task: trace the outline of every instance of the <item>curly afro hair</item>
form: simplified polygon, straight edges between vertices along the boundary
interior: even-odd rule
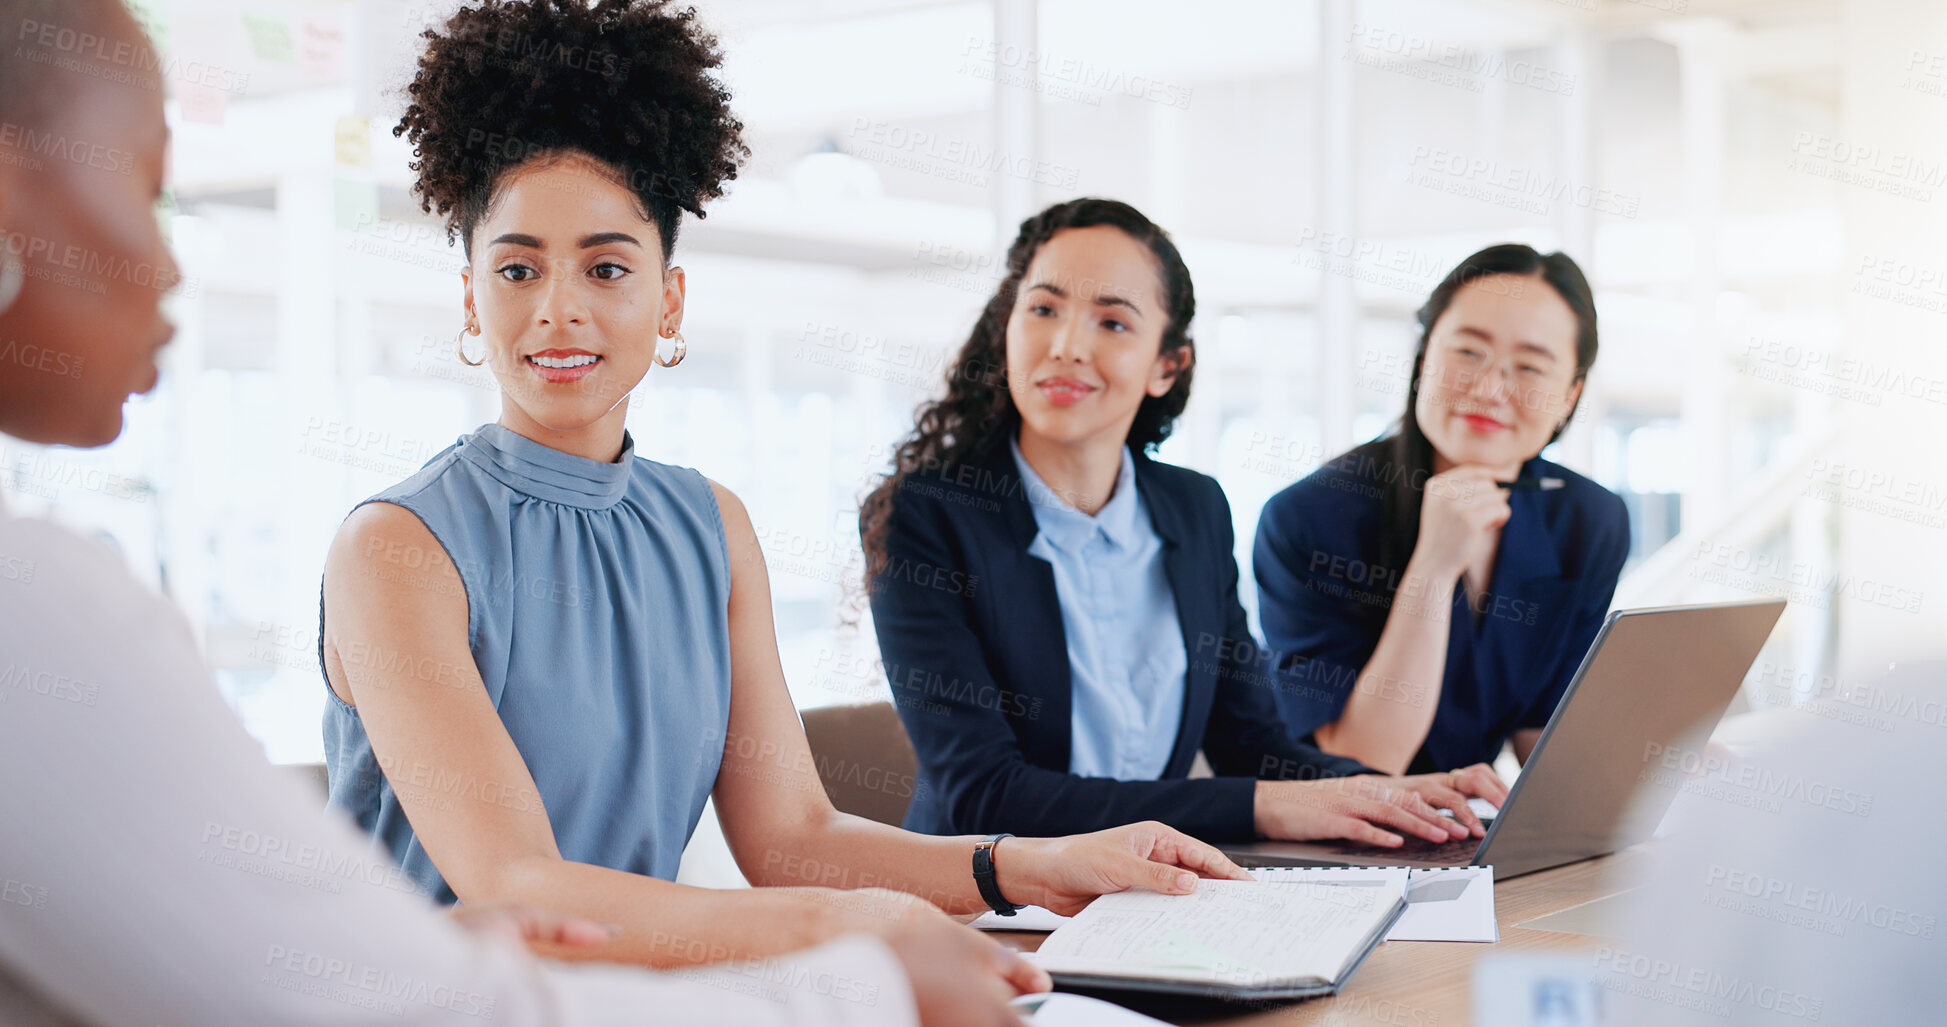
[[[704,203],[719,196],[750,150],[741,140],[742,125],[729,110],[729,94],[712,73],[723,61],[716,39],[697,24],[694,8],[671,10],[667,0],[482,0],[459,9],[443,27],[421,33],[427,44],[409,89],[410,103],[395,130],[414,146],[415,191],[424,210],[447,218],[448,239],[458,235],[470,258],[471,234],[488,210],[502,174],[525,163],[580,153],[599,161],[632,191],[658,229],[665,261],[671,256],[682,210],[702,218]]]

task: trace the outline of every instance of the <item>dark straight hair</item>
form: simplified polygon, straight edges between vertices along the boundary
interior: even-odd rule
[[[1396,590],[1416,545],[1425,483],[1433,473],[1434,449],[1418,421],[1416,410],[1422,372],[1432,330],[1461,288],[1479,279],[1505,274],[1545,282],[1568,304],[1577,322],[1574,381],[1583,381],[1595,362],[1598,349],[1597,316],[1591,288],[1579,266],[1561,251],[1544,255],[1526,244],[1506,243],[1487,247],[1466,258],[1446,275],[1417,312],[1420,334],[1411,369],[1404,411],[1392,432],[1354,448],[1333,462],[1357,474],[1374,476],[1381,491],[1381,538],[1377,564],[1388,572],[1379,578],[1388,593]],[[1579,398],[1548,440],[1552,445],[1579,407]]]

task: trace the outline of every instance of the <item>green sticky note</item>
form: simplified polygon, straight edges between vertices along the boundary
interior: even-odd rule
[[[280,13],[246,12],[241,16],[256,58],[267,63],[291,65],[296,64],[295,47],[288,20]]]

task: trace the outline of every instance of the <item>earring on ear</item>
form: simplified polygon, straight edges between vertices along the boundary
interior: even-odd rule
[[[456,334],[454,346],[459,361],[468,366],[480,366],[486,362],[484,357],[477,361],[468,359],[464,350],[463,341],[467,334],[479,335],[480,331],[477,325],[470,321]]]
[[[687,349],[686,342],[681,332],[677,330],[672,332],[670,337],[674,338],[674,344],[671,357],[666,360],[661,357],[659,343],[656,352],[651,356],[655,363],[666,368],[674,367],[682,361],[686,355]]]

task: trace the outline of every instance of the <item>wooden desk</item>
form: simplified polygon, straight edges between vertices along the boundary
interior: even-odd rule
[[[1226,1027],[1298,1027],[1302,1025],[1413,1027],[1463,1027],[1472,1023],[1472,970],[1477,961],[1489,955],[1512,952],[1589,951],[1600,949],[1605,940],[1594,936],[1520,927],[1516,924],[1617,894],[1632,885],[1632,877],[1644,866],[1649,842],[1616,854],[1496,883],[1496,911],[1501,941],[1492,944],[1414,942],[1382,943],[1338,995],[1217,1018],[1179,1019],[1175,1022],[1217,1024]],[[1773,710],[1726,717],[1712,734],[1712,741],[1738,754],[1779,737],[1804,721],[1801,712]],[[995,936],[1026,951],[1038,947],[1045,934],[1002,933]]]
[[[1491,954],[1514,952],[1595,950],[1603,941],[1593,936],[1528,929],[1514,925],[1623,891],[1629,875],[1644,857],[1638,849],[1495,883],[1496,911],[1501,940],[1497,943],[1388,942],[1380,945],[1338,996],[1283,1005],[1217,1019],[1177,1020],[1240,1027],[1257,1027],[1323,1024],[1340,1027],[1372,1024],[1387,1027],[1464,1027],[1472,1022],[1470,977],[1476,961]],[[1000,933],[997,938],[1024,950],[1035,950],[1046,936],[1042,934]]]

